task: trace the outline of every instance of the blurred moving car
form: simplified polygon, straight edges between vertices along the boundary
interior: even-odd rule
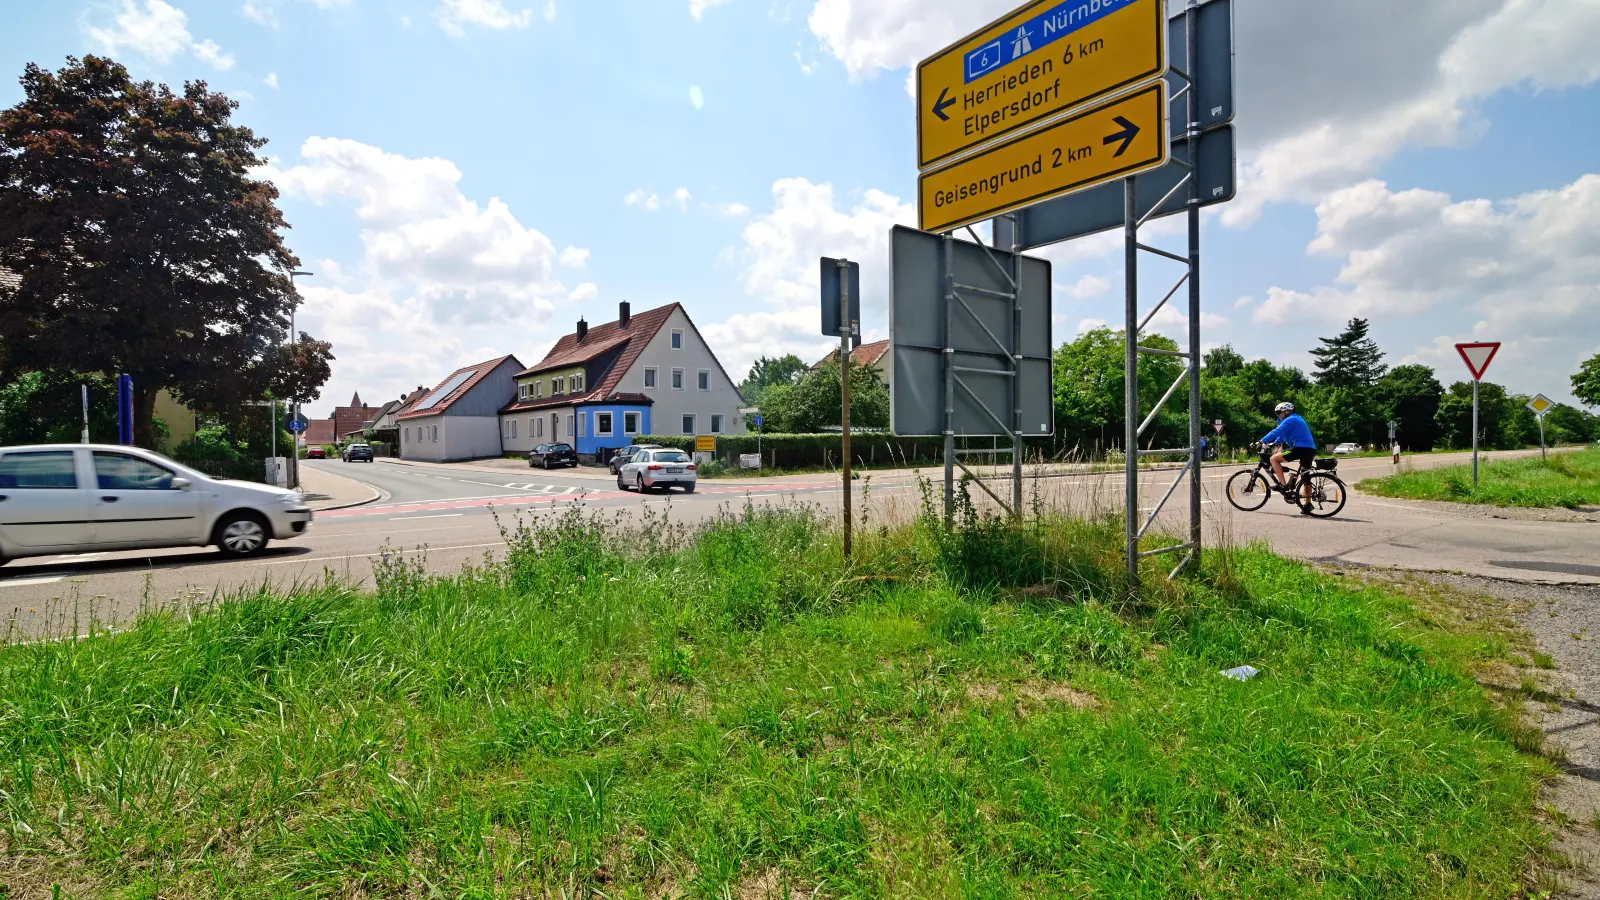
[[[542,443],[535,446],[527,456],[529,467],[541,466],[546,469],[559,465],[569,465],[576,468],[579,464],[577,452],[569,443]]]
[[[616,475],[620,470],[621,466],[627,463],[634,454],[643,450],[659,449],[661,445],[647,444],[635,444],[618,449],[608,463],[611,473]]]
[[[370,463],[375,460],[371,446],[365,443],[354,443],[347,446],[343,452],[343,458],[346,463],[364,461]]]
[[[636,452],[618,473],[618,489],[636,488],[641,492],[662,488],[680,487],[691,494],[696,488],[697,477],[696,466],[685,451],[673,449],[653,449]]]
[[[1362,452],[1362,446],[1356,443],[1346,442],[1336,446],[1332,452],[1336,455],[1344,455]]]
[[[171,547],[215,545],[225,556],[248,557],[263,551],[271,539],[287,539],[305,533],[314,515],[299,493],[262,484],[214,479],[153,452],[126,446],[72,444],[0,447],[0,566],[12,559],[33,556]]]
[[[307,449],[306,454],[306,459],[326,459],[326,453],[322,446],[314,446]]]

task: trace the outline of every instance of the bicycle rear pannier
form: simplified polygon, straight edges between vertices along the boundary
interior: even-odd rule
[[[1335,470],[1338,465],[1338,458],[1316,458],[1314,461],[1314,468],[1321,470]]]

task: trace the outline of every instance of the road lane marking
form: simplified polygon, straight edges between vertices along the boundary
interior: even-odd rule
[[[269,561],[251,564],[256,567],[291,564],[304,564],[318,562],[333,562],[345,560],[380,557],[386,554],[398,554],[407,552],[404,547],[389,550],[360,554],[346,554],[305,559],[300,558]],[[420,550],[424,549],[430,553],[454,550],[477,549],[488,547],[506,547],[504,540],[484,543],[438,547],[419,545],[416,549]]]
[[[48,584],[62,581],[65,577],[63,574],[53,576],[39,576],[25,577],[0,581],[0,587],[15,587]]]
[[[402,521],[418,519],[428,519],[448,517],[459,517],[465,515],[462,513],[446,513],[442,514],[434,514],[398,517],[391,517],[387,521]]]

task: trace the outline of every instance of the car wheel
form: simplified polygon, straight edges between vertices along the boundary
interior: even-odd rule
[[[641,494],[646,493],[648,489],[646,488],[642,474],[637,476],[637,489]]]
[[[685,493],[690,494],[694,493],[696,488],[695,484],[691,483],[683,486]]]
[[[551,468],[551,464],[548,457],[543,457],[543,468],[547,471]]]
[[[625,492],[629,489],[620,470],[617,474],[617,486],[619,490]]]
[[[236,558],[248,557],[260,553],[267,545],[269,540],[266,522],[257,514],[248,512],[237,512],[229,515],[216,527],[215,544],[223,555]]]

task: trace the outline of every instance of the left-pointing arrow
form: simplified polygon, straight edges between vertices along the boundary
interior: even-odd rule
[[[1121,145],[1116,150],[1112,157],[1119,157],[1123,155],[1141,130],[1137,125],[1126,118],[1121,116],[1116,116],[1113,121],[1123,129],[1106,137],[1102,140],[1104,145],[1110,145],[1120,141]]]
[[[935,101],[932,111],[938,118],[945,121],[949,121],[949,116],[943,111],[955,104],[956,100],[952,98],[948,98],[948,87],[943,87],[939,98]]]

